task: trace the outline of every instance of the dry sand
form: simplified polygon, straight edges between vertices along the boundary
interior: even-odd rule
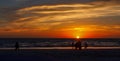
[[[33,49],[25,50],[27,49],[17,51],[11,50],[6,50],[2,49],[1,51],[0,49],[0,61],[120,61],[120,50],[118,49],[105,49],[107,50],[102,49],[96,50],[98,49],[94,50],[96,49],[82,50],[80,52],[80,50],[64,49],[65,50],[59,49],[40,49],[36,50],[35,48],[35,50]]]

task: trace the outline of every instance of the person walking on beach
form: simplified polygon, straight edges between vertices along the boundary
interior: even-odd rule
[[[82,49],[81,42],[82,41],[79,41],[75,43],[75,49],[78,50],[78,49],[81,50]]]
[[[86,42],[84,42],[84,49],[87,49],[88,45],[88,43]]]
[[[74,40],[71,44],[72,48],[73,50],[74,48]]]
[[[19,42],[16,42],[15,45],[15,51],[18,51],[19,49]]]
[[[82,49],[81,42],[80,40],[78,44],[79,46],[79,50],[81,50]]]

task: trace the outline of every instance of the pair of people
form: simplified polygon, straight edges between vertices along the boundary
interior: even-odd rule
[[[73,48],[74,46],[76,50],[79,50],[77,49],[82,50],[82,42],[81,41],[77,41],[75,44],[73,41],[72,46]],[[86,42],[84,42],[84,49],[87,49],[88,45],[88,43]]]
[[[81,42],[82,41],[79,41],[74,44],[76,51],[77,49],[81,50],[82,49]]]

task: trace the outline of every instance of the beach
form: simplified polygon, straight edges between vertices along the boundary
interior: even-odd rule
[[[120,49],[95,49],[81,50],[65,49],[20,49],[19,51],[15,51],[12,49],[1,49],[0,52],[0,61],[120,61]]]

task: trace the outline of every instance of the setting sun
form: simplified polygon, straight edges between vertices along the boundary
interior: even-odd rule
[[[79,37],[81,36],[76,36],[77,39],[81,38]]]

